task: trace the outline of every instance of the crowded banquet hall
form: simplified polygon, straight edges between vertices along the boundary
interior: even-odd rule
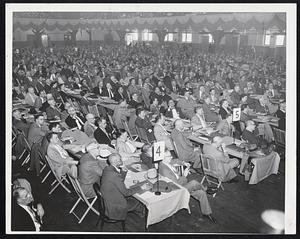
[[[24,232],[163,233],[252,233],[277,234],[284,233],[285,198],[286,73],[286,14],[278,12],[125,12],[119,11],[111,12],[55,12],[39,11],[13,12],[12,57],[12,79],[10,92],[12,96],[11,122],[11,190],[10,223],[12,232]]]

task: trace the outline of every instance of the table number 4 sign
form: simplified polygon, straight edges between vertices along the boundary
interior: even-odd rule
[[[165,143],[164,141],[160,141],[153,144],[153,161],[154,163],[162,161],[164,159],[165,147]]]
[[[233,119],[231,120],[235,121],[239,121],[241,116],[241,108],[233,108]]]

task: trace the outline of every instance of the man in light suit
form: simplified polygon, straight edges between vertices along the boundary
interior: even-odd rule
[[[227,153],[221,137],[217,136],[213,138],[213,140],[212,144],[205,144],[203,147],[203,153],[211,156],[215,159],[217,160],[217,170],[222,182],[226,182],[231,180],[237,176],[237,175],[233,169],[239,165],[239,160],[234,158],[229,158],[228,154]]]
[[[196,114],[192,117],[191,122],[191,124],[193,128],[194,131],[200,129],[205,129],[207,127],[207,123],[206,125],[203,109],[202,106],[198,106],[195,108],[195,112]]]
[[[164,125],[165,121],[165,117],[161,114],[160,114],[156,117],[155,121],[154,130],[154,135],[157,141],[164,141],[165,143],[166,148],[171,151],[172,150],[173,152],[174,148],[173,143],[171,137],[170,138],[170,133],[168,132],[167,131],[163,125]]]
[[[178,159],[174,159],[170,156],[165,155],[165,157],[160,165],[159,169],[159,173],[163,176],[168,178],[182,186],[186,188],[195,199],[199,201],[202,214],[214,223],[216,223],[215,219],[211,216],[212,212],[209,202],[207,198],[206,189],[202,184],[195,180],[192,180],[188,182],[188,179],[184,175],[182,176],[178,175],[173,165],[176,164],[183,164]]]
[[[93,138],[94,138],[94,133],[97,128],[95,124],[95,118],[93,114],[89,113],[86,116],[86,121],[84,125],[84,131],[87,135],[88,137]]]
[[[31,106],[34,106],[36,98],[37,98],[37,96],[34,92],[34,88],[33,87],[29,87],[28,89],[28,93],[25,96],[25,103]]]
[[[191,142],[187,137],[187,134],[184,133],[184,124],[182,120],[178,118],[175,122],[175,127],[172,131],[171,133],[171,137],[175,145],[175,146],[178,156],[179,159],[186,162],[192,162],[194,168],[200,168],[201,166],[200,158],[201,150],[195,150],[195,149]]]
[[[120,154],[111,154],[108,160],[110,165],[104,168],[101,181],[100,190],[104,200],[106,212],[105,213],[109,218],[117,220],[125,220],[128,212],[133,211],[142,212],[142,205],[135,199],[131,196],[141,191],[141,187],[139,186],[129,189],[125,187],[124,181],[127,172],[124,172],[122,168],[123,164]]]
[[[194,114],[194,109],[197,104],[195,100],[191,98],[190,92],[189,90],[185,90],[184,93],[184,98],[181,98],[178,100],[177,107],[181,109],[182,112],[185,117],[191,119]]]
[[[48,135],[47,136],[47,140],[50,142],[47,150],[47,154],[51,161],[53,165],[55,171],[58,177],[61,178],[61,177],[69,172],[76,172],[76,166],[78,162],[73,160],[69,155],[67,151],[61,146],[62,144],[58,137],[58,134],[52,132]]]

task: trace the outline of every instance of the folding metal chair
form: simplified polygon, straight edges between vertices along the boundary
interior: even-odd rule
[[[145,143],[150,144],[150,141],[148,139],[147,134],[145,129],[141,128],[140,129],[137,125],[136,128],[136,132],[137,130],[138,137],[141,141],[141,142]]]
[[[71,192],[66,186],[64,183],[65,182],[69,184],[65,175],[64,175],[60,178],[59,178],[54,169],[50,157],[49,159],[48,155],[45,155],[46,161],[46,162],[55,178],[51,185],[53,187],[48,194],[50,195],[59,185],[63,187],[68,193],[72,193]]]
[[[123,120],[121,119],[122,124],[124,128],[128,133],[131,140],[135,141],[140,137],[136,134],[132,134],[132,133],[129,128],[128,124],[126,120]]]
[[[273,128],[274,139],[277,146],[278,145],[280,147],[285,148],[285,131],[282,130],[278,128],[274,127]]]
[[[96,224],[96,226],[101,222],[100,226],[100,230],[103,231],[104,223],[116,223],[120,222],[121,223],[123,232],[127,231],[126,230],[125,225],[125,220],[117,220],[111,219],[105,215],[105,205],[104,200],[102,196],[100,191],[100,187],[98,183],[94,183],[93,186],[94,190],[96,193],[98,200],[99,210],[100,212],[98,220]]]
[[[202,164],[202,168],[204,175],[201,182],[202,185],[206,178],[208,184],[212,184],[210,183],[217,185],[217,189],[221,188],[223,191],[224,189],[222,185],[222,182],[217,170],[217,161],[212,156],[203,154],[199,157],[201,157]],[[216,180],[217,182],[214,181],[210,179],[210,177]],[[214,198],[216,195],[216,193],[214,193],[213,196]]]
[[[17,137],[22,137],[24,144],[24,148],[20,156],[19,157],[20,160],[24,155],[26,152],[27,154],[27,155],[25,159],[23,161],[21,165],[22,166],[23,166],[29,162],[30,158],[30,154],[31,148],[26,137],[25,136],[23,132],[20,132]]]
[[[69,212],[70,213],[71,213],[78,219],[78,223],[80,224],[86,216],[89,211],[91,210],[99,216],[99,213],[93,206],[97,199],[97,196],[91,197],[86,197],[83,192],[79,183],[78,179],[69,174],[68,175],[68,176],[73,187],[78,197],[78,199],[72,208]],[[86,204],[87,208],[81,217],[78,216],[74,211],[80,201],[82,201]],[[89,200],[92,200],[90,204]]]

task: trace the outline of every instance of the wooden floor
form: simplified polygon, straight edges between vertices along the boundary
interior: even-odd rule
[[[153,232],[192,233],[259,233],[261,230],[261,223],[260,216],[263,211],[267,209],[276,209],[284,211],[285,185],[284,161],[280,162],[280,173],[277,175],[272,175],[256,185],[248,185],[241,176],[238,176],[238,182],[229,184],[224,184],[225,191],[220,191],[215,198],[209,196],[209,200],[217,223],[214,224],[207,220],[202,218],[198,202],[193,199],[190,200],[191,215],[184,208],[178,212],[172,217],[149,227],[149,233]],[[45,230],[50,231],[63,231],[74,232],[78,231],[85,232],[99,232],[99,227],[96,227],[97,216],[92,212],[89,213],[81,224],[77,224],[77,219],[72,215],[68,213],[77,198],[74,194],[68,194],[59,187],[53,194],[46,198],[44,205],[46,214],[44,220]],[[145,219],[134,214],[130,213],[126,220],[126,228],[128,232],[145,232]],[[104,229],[105,232],[121,232],[121,225],[117,224],[105,224]],[[47,179],[43,189],[46,195],[49,190],[51,180]],[[191,175],[200,181],[202,176],[198,175]]]

